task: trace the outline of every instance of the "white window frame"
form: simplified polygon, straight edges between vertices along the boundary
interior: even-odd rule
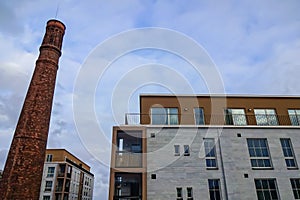
[[[45,187],[44,191],[47,192],[51,192],[52,191],[53,181],[46,181],[45,183]],[[49,182],[49,186],[48,184]],[[50,183],[51,183],[51,184],[50,185]]]
[[[275,109],[269,108],[267,109],[254,109],[254,112],[256,120],[256,124],[262,126],[275,126],[279,125],[277,116],[276,111]]]
[[[187,200],[193,200],[193,188],[191,187],[187,187]]]
[[[190,156],[190,146],[188,145],[184,145],[184,156]],[[187,151],[186,152],[186,150],[187,150]]]
[[[202,107],[195,107],[194,110],[194,115],[195,125],[205,125],[205,121],[204,110]],[[199,111],[201,112],[198,112]]]
[[[293,193],[295,199],[300,199],[300,178],[291,178],[290,181]]]
[[[180,156],[180,145],[174,145],[174,155],[176,156]]]
[[[51,154],[47,154],[46,157],[46,162],[52,162],[53,155]]]
[[[295,126],[299,126],[300,124],[300,109],[288,109],[288,112],[291,123],[291,125]]]
[[[208,179],[208,183],[209,195],[209,199],[212,200],[218,199],[222,199],[222,197],[221,184],[220,179]],[[218,188],[211,188],[210,185],[210,181],[216,182],[215,181],[218,183]],[[217,196],[216,198],[216,192],[220,193],[219,194],[218,198]],[[211,193],[212,191],[214,194],[214,195],[212,198]]]
[[[203,140],[203,144],[204,146],[206,167],[208,169],[218,169],[217,157],[216,146],[215,139],[213,138],[204,138]],[[214,160],[215,162],[215,166],[208,166],[207,164],[208,160]],[[213,151],[214,156],[208,155],[212,152],[210,151]],[[206,144],[211,144],[212,142],[213,146],[209,145],[211,146],[206,146]],[[207,143],[208,142],[210,143]]]
[[[179,113],[178,108],[174,107],[165,107],[167,108],[161,107],[152,107],[151,110],[151,124],[154,125],[178,125],[179,123]],[[154,117],[158,114],[154,114],[153,110],[155,109],[159,109],[164,110],[163,114],[159,114],[160,117],[166,118],[163,123],[154,123],[153,117]],[[176,109],[176,113],[172,113],[172,111],[175,111]],[[174,119],[174,123],[173,121]],[[176,118],[173,118],[174,117]]]
[[[176,194],[177,200],[183,200],[183,192],[182,187],[177,187],[176,190]]]
[[[282,149],[283,155],[285,159],[286,165],[288,169],[298,169],[298,167],[294,152],[291,140],[290,138],[280,138],[281,147]],[[294,160],[293,161],[295,165],[293,166],[289,166],[288,163],[290,160]],[[288,146],[283,146],[283,141],[287,142]],[[287,151],[291,153],[290,157],[289,155],[285,155]]]
[[[275,178],[265,178],[261,179],[254,179],[255,187],[255,188],[257,195],[258,200],[269,200],[269,198],[265,197],[265,193],[268,192],[270,196],[272,195],[272,191],[276,191],[277,198],[275,199],[279,200],[280,198],[278,189],[277,182]],[[261,183],[259,183],[262,187],[264,185],[265,187],[265,184],[262,183],[263,181],[268,181],[267,184],[268,188],[262,188],[264,187],[258,188],[258,182],[259,180]],[[270,188],[270,181],[274,181],[275,182],[271,183],[275,185],[275,188]],[[260,196],[258,192],[261,192],[259,193],[263,196]],[[260,198],[261,197],[263,198]]]
[[[227,108],[224,110],[225,116],[225,121],[226,125],[230,125],[245,126],[247,125],[247,119],[245,114],[245,110],[242,108]]]
[[[255,169],[272,169],[273,167],[271,156],[269,148],[267,139],[265,138],[247,138],[247,142],[248,150],[250,158],[250,163],[252,168]],[[263,156],[265,155],[259,156],[255,156],[251,155],[251,150],[253,149],[254,154],[263,154],[264,151],[262,150],[266,150],[267,154],[267,155]],[[255,140],[258,141],[259,145],[260,146],[253,146],[255,147],[249,146],[249,141],[252,140],[254,145],[255,145]],[[262,161],[263,163],[263,165],[265,165],[265,160],[269,160],[270,166],[260,166],[259,165]],[[266,147],[261,146],[261,141],[264,141],[266,145]],[[257,165],[258,166],[253,166],[252,161],[256,161]]]
[[[55,167],[48,167],[47,173],[47,177],[54,177],[55,171]],[[49,171],[53,169],[53,172]]]

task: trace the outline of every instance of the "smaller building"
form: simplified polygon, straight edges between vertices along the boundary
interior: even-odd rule
[[[0,170],[0,180],[2,177],[3,170]]]
[[[40,196],[40,200],[92,200],[93,195],[94,175],[90,171],[90,167],[65,149],[47,149],[46,154],[41,185]]]

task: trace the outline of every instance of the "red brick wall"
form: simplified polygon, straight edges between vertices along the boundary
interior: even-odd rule
[[[47,22],[46,32],[40,50],[40,54],[36,64],[35,70],[27,93],[11,145],[1,181],[0,184],[0,200],[5,199],[9,200],[18,199],[39,199],[40,186],[42,177],[45,155],[52,105],[54,91],[59,58],[61,54],[62,41],[65,29],[64,25],[60,22],[55,20],[51,20]]]

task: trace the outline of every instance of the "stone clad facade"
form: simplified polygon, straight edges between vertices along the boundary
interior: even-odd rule
[[[300,147],[300,97],[294,96],[286,96],[200,95],[196,96],[182,95],[140,95],[140,114],[125,114],[127,124],[113,127],[113,132],[109,200],[163,200],[167,199],[188,200],[206,199],[211,200],[220,199],[224,200],[239,199],[253,200],[280,199],[300,199],[300,177],[299,173]],[[143,162],[137,163],[137,158]]]

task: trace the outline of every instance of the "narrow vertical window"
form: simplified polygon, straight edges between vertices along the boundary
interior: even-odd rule
[[[284,155],[287,168],[290,169],[297,168],[297,165],[292,146],[291,140],[288,138],[282,138],[280,139],[282,150]]]
[[[184,156],[189,156],[190,154],[190,149],[189,145],[184,145]]]
[[[203,108],[194,108],[194,116],[196,125],[203,125],[205,124],[204,117],[204,113]]]
[[[154,125],[177,125],[178,123],[178,108],[151,108],[151,123]]]
[[[209,168],[217,168],[216,152],[215,145],[215,140],[212,138],[205,138],[204,141],[205,155],[206,167]]]
[[[52,154],[47,154],[46,157],[46,162],[52,162]]]
[[[182,188],[180,187],[181,188],[176,188],[177,192],[177,200],[182,200],[183,199]]]
[[[290,118],[291,124],[295,126],[299,126],[300,124],[300,109],[289,109],[288,112]]]
[[[258,125],[268,125],[266,126],[274,125],[278,125],[277,116],[275,110],[276,109],[254,109],[255,116],[257,124]]]
[[[225,119],[226,125],[247,125],[247,122],[245,114],[244,109],[225,109]]]
[[[300,199],[300,179],[298,178],[296,179],[290,179],[291,184],[295,200],[296,199]]]
[[[279,198],[279,196],[277,188],[277,184],[275,179],[256,179],[255,182],[255,184],[257,195],[258,200],[278,200]]]
[[[193,191],[192,187],[188,187],[187,190],[187,199],[189,200],[193,200]]]
[[[208,182],[209,190],[209,194],[210,200],[219,200],[223,199],[221,197],[221,193],[220,180],[218,179],[209,179]]]
[[[251,164],[252,168],[271,168],[272,166],[271,159],[267,142],[267,139],[260,139],[254,138],[256,139],[247,139],[248,149],[250,157]]]
[[[180,146],[178,145],[174,145],[174,154],[175,156],[179,156],[180,154]]]

